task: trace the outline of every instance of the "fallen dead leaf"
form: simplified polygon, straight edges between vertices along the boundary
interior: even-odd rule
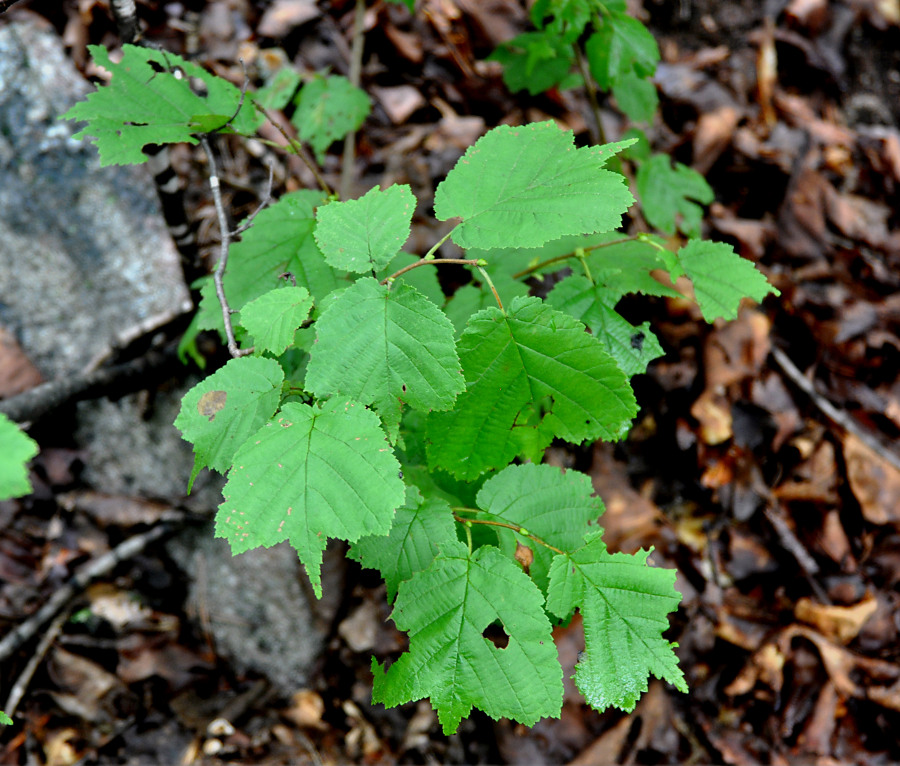
[[[302,689],[292,695],[289,707],[283,711],[282,715],[298,727],[303,728],[327,729],[327,725],[322,720],[325,710],[325,705],[320,695],[311,689]]]
[[[7,398],[23,392],[41,383],[43,379],[38,369],[32,364],[11,333],[5,327],[0,327],[0,398]]]
[[[398,125],[404,123],[415,111],[428,104],[418,88],[404,85],[394,87],[374,87],[370,89],[393,123]]]
[[[795,605],[794,614],[797,619],[816,628],[827,639],[846,645],[858,636],[863,626],[876,610],[878,601],[870,594],[866,599],[853,606],[837,606],[820,604],[806,597],[801,597]]]
[[[266,10],[258,25],[257,30],[258,35],[277,39],[283,37],[294,28],[306,22],[318,17],[321,13],[317,7],[315,0],[275,0]]]
[[[882,525],[900,522],[900,472],[888,461],[865,444],[855,435],[847,433],[843,441],[843,449],[847,467],[848,481],[866,520],[873,524]]]

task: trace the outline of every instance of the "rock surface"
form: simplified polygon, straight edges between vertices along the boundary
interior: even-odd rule
[[[92,89],[73,68],[56,33],[37,17],[26,13],[0,28],[0,324],[9,330],[46,379],[76,374],[138,324],[147,330],[191,308],[176,252],[161,215],[152,181],[145,167],[101,167],[95,146],[71,138],[80,127],[58,118]],[[171,552],[190,579],[189,596],[210,615],[210,629],[218,649],[239,671],[263,674],[288,695],[303,685],[325,641],[300,582],[305,575],[294,551],[285,545],[249,552],[233,559],[225,541],[215,539],[211,527],[188,531],[169,543]],[[172,425],[189,382],[157,393],[150,401],[144,394],[79,403],[76,440],[88,453],[83,479],[102,492],[181,502],[193,462],[192,450]],[[221,478],[202,473],[195,485],[190,507],[211,513],[220,500]]]
[[[11,329],[33,362],[47,379],[81,371],[92,358],[106,350],[121,333],[159,317],[159,323],[191,308],[177,253],[165,227],[149,172],[143,167],[100,167],[98,153],[92,144],[71,139],[80,126],[59,117],[92,89],[68,60],[56,31],[31,14],[17,14],[19,19],[0,28],[0,323]]]

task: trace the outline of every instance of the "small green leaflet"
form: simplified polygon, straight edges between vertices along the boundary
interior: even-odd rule
[[[546,543],[563,550],[573,550],[579,547],[590,527],[605,510],[599,497],[594,497],[590,477],[573,469],[563,473],[559,468],[548,465],[525,464],[509,466],[486,481],[477,496],[477,503],[482,512],[477,515],[478,519],[499,521],[523,527]],[[508,528],[493,527],[499,541],[501,550],[512,559],[518,543],[531,549],[535,557],[530,569],[531,577],[542,591],[546,591],[553,554],[550,549]]]
[[[458,397],[455,409],[446,413],[431,413],[426,426],[429,468],[441,467],[459,478],[472,480],[488,469],[503,467],[525,450],[530,454],[547,446],[555,436],[577,443],[589,439],[617,440],[626,433],[638,407],[625,376],[597,339],[587,334],[583,324],[543,303],[539,298],[515,298],[506,314],[495,308],[488,308],[473,316],[457,345],[468,388]]]
[[[676,570],[650,567],[647,563],[648,550],[631,555],[620,553],[610,554],[597,532],[586,537],[584,546],[573,553],[556,555],[550,569],[547,608],[562,620],[579,607],[583,618],[586,648],[576,667],[575,683],[590,705],[601,712],[611,705],[630,713],[635,707],[639,696],[647,690],[647,679],[650,674],[667,681],[684,693],[688,689],[673,650],[677,645],[664,640],[662,634],[669,626],[667,615],[676,609],[681,597],[674,587]]]
[[[367,404],[373,404],[385,420],[392,434],[399,424],[401,401],[423,411],[448,409],[465,386],[455,348],[452,325],[440,309],[409,285],[399,284],[390,290],[369,276],[358,280],[325,308],[316,323],[317,341],[311,353],[305,388],[318,396],[341,394]]]
[[[753,263],[739,256],[729,244],[700,240],[692,240],[678,251],[678,260],[693,283],[696,300],[700,307],[704,320],[711,322],[720,317],[730,320],[736,318],[741,299],[747,296],[760,303],[769,293],[780,295],[779,291],[770,284],[762,273],[757,270]]]
[[[644,215],[651,225],[672,235],[678,229],[691,237],[699,237],[703,214],[703,208],[693,200],[705,205],[713,201],[714,193],[702,175],[681,163],[675,162],[674,167],[668,155],[656,154],[648,161],[639,166],[636,180],[637,190],[642,202]]]
[[[530,15],[533,24],[550,37],[558,39],[569,47],[581,36],[590,20],[592,12],[596,12],[596,5],[589,0],[537,0],[531,8]],[[545,20],[550,16],[550,22]]]
[[[513,93],[526,89],[530,95],[536,95],[568,81],[574,60],[572,45],[563,40],[540,32],[526,32],[500,44],[496,50],[488,57],[488,61],[498,61],[503,67],[503,79],[508,89]]]
[[[327,264],[313,237],[315,207],[325,200],[321,191],[301,190],[285,195],[277,202],[261,211],[255,219],[253,226],[242,235],[242,239],[232,245],[223,284],[231,309],[240,310],[247,303],[274,288],[285,284],[281,275],[287,272],[293,275],[298,285],[307,289],[317,304],[335,289],[346,284],[341,278],[342,274]],[[201,302],[201,311],[206,310],[207,299]],[[209,310],[213,313],[218,309],[214,307]]]
[[[437,554],[439,546],[448,541],[457,540],[452,511],[445,499],[431,496],[424,500],[416,487],[407,487],[405,504],[397,509],[389,536],[364,536],[352,547],[348,555],[366,568],[379,570],[385,580],[389,601],[393,601],[401,583],[410,579],[415,573],[427,569]]]
[[[314,236],[327,262],[334,267],[356,273],[364,273],[383,269],[398,253],[410,235],[410,222],[417,203],[408,185],[394,185],[383,192],[376,186],[358,200],[334,201],[319,208],[316,215],[317,223]]]
[[[31,494],[32,488],[28,474],[28,462],[39,453],[38,444],[26,434],[4,414],[0,412],[0,501]]]
[[[643,79],[652,76],[660,59],[659,49],[654,37],[643,24],[623,11],[615,11],[602,16],[603,24],[585,43],[585,52],[588,59],[591,74],[603,90],[609,90],[615,86],[623,76],[632,73]]]
[[[547,302],[555,308],[572,316],[585,324],[616,361],[621,370],[629,377],[646,372],[647,364],[665,353],[646,321],[640,326],[633,326],[613,308],[619,297],[603,286],[593,285],[587,278],[573,275],[556,284],[547,297]]]
[[[476,706],[495,720],[504,716],[530,726],[543,716],[558,716],[562,705],[562,674],[540,591],[518,565],[490,545],[469,553],[464,545],[454,540],[440,544],[441,552],[428,569],[401,584],[392,616],[399,629],[409,632],[410,649],[386,671],[373,657],[372,666],[374,677],[373,700],[391,707],[429,696],[446,735],[455,732],[461,720]],[[502,650],[481,634],[498,619],[510,640]]]
[[[266,350],[276,354],[283,354],[294,341],[295,332],[307,318],[314,302],[304,287],[287,286],[269,291],[244,306],[240,312],[240,323],[252,336],[257,355]]]
[[[0,711],[0,725],[12,725],[13,721],[4,711]]]
[[[320,566],[329,536],[353,542],[365,535],[386,535],[390,531],[395,509],[404,502],[405,488],[399,476],[400,467],[387,442],[376,415],[357,402],[333,399],[318,408],[291,402],[245,442],[235,455],[216,520],[216,536],[228,539],[234,555],[256,547],[270,547],[287,539],[297,551],[317,596],[321,597]]]
[[[292,122],[297,129],[300,139],[311,146],[319,163],[323,162],[325,152],[334,141],[341,139],[361,126],[371,108],[369,97],[364,91],[352,85],[348,79],[339,75],[324,76],[317,74],[302,87],[295,101],[297,107],[292,117]]]
[[[188,488],[189,492],[196,477],[202,468],[207,466],[223,474],[227,471],[236,452],[243,442],[274,414],[280,401],[283,378],[282,369],[276,361],[267,358],[243,357],[230,360],[227,364],[188,391],[183,398],[180,411],[174,424],[182,432],[183,438],[194,445],[195,461]]]
[[[621,76],[611,89],[620,110],[631,120],[637,122],[651,123],[657,110],[659,101],[656,86],[653,82],[632,72],[630,72]]]
[[[70,109],[62,118],[86,121],[88,126],[72,138],[93,137],[100,154],[101,165],[139,164],[148,160],[141,150],[147,145],[185,142],[197,144],[195,134],[219,130],[251,135],[262,121],[249,101],[245,102],[237,116],[232,120],[241,98],[240,90],[227,81],[174,54],[125,44],[121,63],[112,63],[104,46],[87,46],[95,63],[111,73],[110,84],[100,88]],[[192,91],[189,82],[190,77],[202,79],[209,94],[203,98]],[[185,75],[177,79],[171,70],[180,70]]]
[[[279,110],[284,108],[288,104],[302,82],[302,76],[292,66],[283,66],[276,71],[267,81],[264,87],[256,92],[255,99],[263,108]]]
[[[562,131],[551,121],[517,127],[501,126],[491,130],[470,147],[436,190],[434,208],[436,217],[441,221],[457,217],[463,219],[452,231],[452,240],[462,248],[535,247],[567,235],[607,231],[621,226],[621,217],[634,201],[620,174],[602,169],[606,161],[633,141],[590,147],[575,148],[573,131]]]

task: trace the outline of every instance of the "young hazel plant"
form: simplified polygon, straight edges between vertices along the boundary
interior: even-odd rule
[[[681,296],[655,276],[689,277],[705,320],[735,317],[740,300],[775,292],[760,273],[725,244],[692,239],[675,254],[653,237],[616,234],[633,200],[622,175],[605,166],[632,141],[576,148],[573,134],[546,122],[491,130],[470,147],[435,191],[434,214],[452,228],[421,257],[403,252],[417,202],[408,185],[374,188],[357,200],[336,201],[317,191],[293,191],[262,211],[229,253],[222,284],[239,353],[187,393],[175,423],[197,456],[190,484],[205,466],[228,476],[215,526],[235,554],[287,541],[296,551],[320,597],[322,554],[330,537],[350,542],[349,556],[384,576],[396,626],[409,634],[409,649],[387,667],[373,658],[374,701],[393,706],[428,697],[448,734],[475,708],[528,725],[560,713],[563,697],[562,670],[552,638],[553,626],[581,612],[587,642],[573,678],[592,707],[633,710],[651,674],[687,691],[672,644],[662,636],[679,601],[674,571],[650,566],[647,550],[631,555],[607,550],[597,520],[604,508],[586,475],[540,463],[553,438],[575,443],[622,439],[638,410],[629,380],[663,352],[647,323],[634,327],[614,309],[625,293]],[[241,132],[258,124],[249,96],[203,72],[210,96],[197,96],[179,79],[139,63],[162,55],[125,46],[130,69],[68,112],[68,118],[86,120],[105,164],[140,160],[144,144],[188,139],[215,130]],[[194,327],[225,331],[216,285],[206,282]],[[445,297],[435,271],[450,261],[472,271],[472,283]],[[160,128],[151,113],[130,114],[135,103],[149,103],[147,92],[161,94],[168,110]],[[554,271],[562,273],[545,299],[529,295],[530,287]],[[448,238],[466,252],[466,259],[442,259],[435,254]],[[105,102],[103,92],[120,86],[132,99]],[[506,635],[505,647],[485,636],[491,626]],[[94,56],[106,67],[105,51],[94,48]],[[166,66],[186,64],[167,54]]]

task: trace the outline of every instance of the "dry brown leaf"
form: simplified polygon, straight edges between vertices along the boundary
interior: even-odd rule
[[[381,619],[378,608],[372,600],[366,600],[338,625],[338,632],[352,650],[359,653],[369,651],[375,645],[379,626]]]
[[[866,599],[852,606],[836,606],[819,604],[806,597],[800,598],[794,608],[795,618],[816,628],[826,638],[845,645],[857,637],[866,621],[873,615],[877,607],[877,600],[870,595]]]
[[[315,0],[275,0],[268,7],[258,25],[257,30],[258,35],[278,39],[283,37],[296,27],[321,15]]]
[[[41,383],[43,379],[40,372],[30,361],[16,341],[15,337],[5,327],[0,327],[0,398],[7,398],[23,392]]]
[[[372,87],[371,91],[394,124],[403,124],[416,111],[427,104],[426,100],[418,88],[406,85],[402,85],[394,87]]]
[[[725,396],[714,393],[712,389],[706,389],[691,407],[691,414],[700,424],[700,435],[704,443],[710,445],[719,444],[731,438],[733,422],[730,405]]]
[[[327,729],[327,725],[322,720],[325,710],[325,705],[320,695],[311,689],[302,689],[292,695],[289,707],[281,714],[299,728],[307,728]]]
[[[693,167],[696,171],[704,175],[715,163],[722,153],[730,144],[736,127],[742,115],[735,106],[725,105],[713,111],[702,114],[698,120],[693,139],[693,154],[694,158]]]
[[[853,434],[847,433],[843,441],[843,449],[847,467],[848,480],[853,493],[860,505],[863,515],[870,523],[878,525],[900,523],[900,472],[887,460],[869,447]]]

